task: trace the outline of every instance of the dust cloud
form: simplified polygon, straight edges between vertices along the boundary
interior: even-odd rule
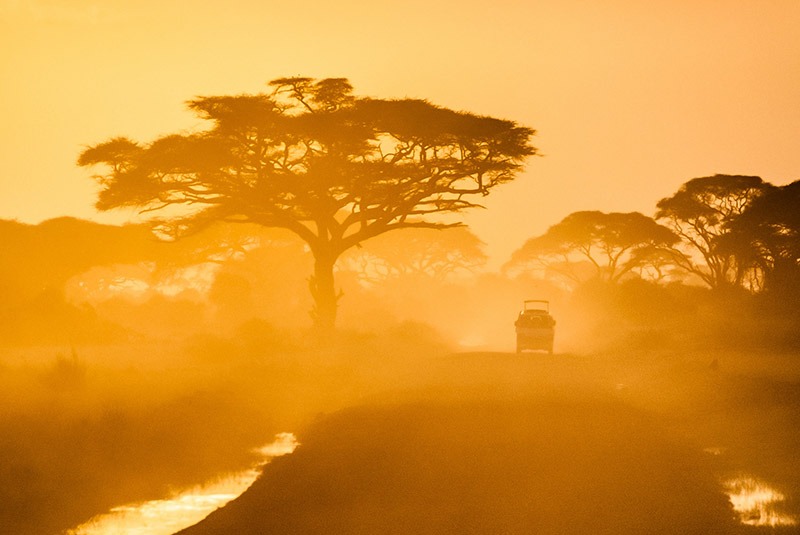
[[[250,469],[262,455],[257,450],[280,433],[295,432],[300,444],[294,454],[274,460],[245,494],[186,533],[529,533],[751,533],[780,518],[771,529],[790,532],[800,517],[799,422],[798,312],[780,297],[735,291],[717,293],[695,286],[632,279],[616,284],[593,281],[573,289],[533,275],[483,271],[481,246],[469,234],[445,235],[450,231],[388,234],[340,261],[335,276],[341,291],[338,332],[321,334],[310,331],[308,281],[313,263],[305,246],[287,234],[246,225],[216,225],[178,242],[166,242],[144,227],[102,225],[63,217],[36,225],[0,221],[5,254],[0,267],[0,531],[17,535],[62,533],[120,505],[161,499],[211,480]],[[557,323],[554,354],[514,354],[514,320],[523,299],[547,299]],[[746,489],[776,495],[771,511],[743,513],[734,506],[753,498]]]

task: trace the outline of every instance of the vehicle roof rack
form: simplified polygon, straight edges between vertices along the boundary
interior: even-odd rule
[[[544,310],[549,313],[549,300],[530,299],[532,300],[524,300],[523,305],[523,310]],[[528,306],[530,305],[544,305],[542,306]]]

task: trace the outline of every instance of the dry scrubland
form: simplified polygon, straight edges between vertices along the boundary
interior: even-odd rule
[[[795,353],[749,347],[738,351],[697,346],[682,350],[630,342],[643,336],[638,331],[605,344],[605,350],[548,355],[456,351],[423,324],[402,324],[374,333],[344,333],[324,344],[253,321],[229,336],[195,336],[174,344],[147,342],[67,348],[4,348],[0,364],[0,523],[9,534],[56,533],[121,503],[157,498],[223,473],[246,468],[256,459],[252,449],[270,441],[277,432],[294,431],[302,444],[293,455],[274,461],[247,495],[188,533],[330,533],[369,532],[398,533],[703,533],[758,532],[737,526],[720,481],[741,472],[767,480],[789,498],[781,505],[789,514],[800,514],[800,472],[796,452],[800,450],[800,364]]]

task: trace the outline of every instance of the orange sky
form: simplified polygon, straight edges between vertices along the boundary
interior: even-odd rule
[[[511,251],[572,211],[586,209],[653,212],[656,202],[690,178],[717,173],[756,174],[778,185],[800,179],[800,0],[495,0],[491,2],[413,0],[405,2],[307,0],[300,2],[261,0],[191,1],[186,0],[0,0],[0,217],[32,222],[64,214],[117,222],[129,216],[99,216],[93,211],[94,184],[74,162],[83,147],[122,134],[145,142],[158,135],[201,125],[182,105],[194,95],[260,92],[269,79],[292,75],[349,77],[359,94],[381,97],[422,97],[447,107],[513,119],[539,130],[535,143],[546,157],[532,159],[524,176],[485,199],[489,210],[466,216],[476,233],[487,242],[495,265],[506,261]]]

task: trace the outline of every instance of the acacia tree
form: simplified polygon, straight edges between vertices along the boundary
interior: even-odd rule
[[[781,291],[796,289],[800,283],[800,180],[781,187],[770,187],[759,197],[752,202],[742,214],[726,226],[728,239],[724,245],[729,248],[739,251],[749,251],[752,263],[762,275],[764,290]]]
[[[360,279],[367,282],[382,282],[392,278],[420,275],[427,277],[437,282],[442,282],[458,272],[471,272],[485,264],[488,259],[483,249],[484,243],[465,226],[445,230],[417,229],[401,233],[391,233],[373,240],[362,248],[353,249],[345,257],[347,266],[358,274]]]
[[[0,289],[5,299],[14,294],[29,298],[45,290],[60,294],[69,279],[94,267],[115,264],[140,262],[150,252],[154,241],[148,228],[138,225],[113,226],[67,217],[59,217],[33,225],[7,220],[0,220],[0,241],[3,245],[3,254],[0,258]]]
[[[291,230],[307,243],[316,261],[310,287],[315,304],[312,314],[318,327],[329,328],[334,325],[338,300],[333,277],[334,264],[343,252],[374,236],[402,228],[442,228],[461,225],[434,220],[428,216],[480,206],[473,198],[487,195],[494,187],[514,179],[525,158],[537,152],[529,143],[534,131],[510,121],[454,111],[415,99],[391,100],[355,97],[346,78],[316,79],[298,77],[272,80],[270,94],[200,97],[188,102],[189,108],[211,124],[207,130],[195,133],[169,135],[143,145],[126,138],[115,138],[85,150],[79,157],[78,165],[106,164],[106,173],[97,176],[101,187],[96,207],[102,210],[132,205],[146,211],[168,211],[177,233],[213,220],[242,221]],[[180,206],[189,210],[176,216],[173,207]]]
[[[667,228],[638,212],[626,213],[605,213],[597,211],[579,211],[569,215],[557,224],[549,228],[545,234],[529,239],[521,248],[514,252],[505,269],[523,268],[533,266],[554,272],[574,283],[583,282],[584,275],[578,268],[588,265],[593,266],[589,271],[596,277],[611,282],[616,282],[633,270],[646,265],[650,258],[679,239]]]
[[[730,232],[729,228],[733,221],[743,213],[753,201],[762,195],[770,187],[759,176],[717,175],[692,179],[682,185],[673,196],[660,200],[657,205],[656,220],[663,220],[681,239],[685,251],[674,249],[674,260],[681,268],[696,275],[713,289],[741,284],[748,269],[752,264],[751,251],[737,248],[727,236]]]

